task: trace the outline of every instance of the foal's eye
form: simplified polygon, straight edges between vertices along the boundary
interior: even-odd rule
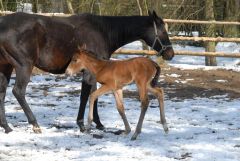
[[[77,59],[74,59],[73,62],[76,63],[77,63]]]

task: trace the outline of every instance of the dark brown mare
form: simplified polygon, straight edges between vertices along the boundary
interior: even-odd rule
[[[129,134],[131,130],[128,122],[126,117],[123,102],[123,94],[122,89],[124,86],[134,82],[136,83],[139,92],[139,96],[141,103],[141,112],[137,126],[134,134],[131,139],[135,140],[141,131],[143,120],[148,107],[149,102],[148,97],[148,92],[152,93],[157,98],[159,102],[160,114],[160,118],[165,132],[169,131],[168,130],[167,124],[165,119],[163,90],[156,86],[160,73],[160,67],[155,62],[150,59],[144,57],[140,57],[124,60],[103,60],[99,59],[91,52],[84,50],[79,50],[73,57],[66,71],[67,73],[72,75],[84,70],[88,70],[96,77],[96,81],[102,84],[100,88],[94,91],[90,96],[90,106],[89,110],[87,131],[89,131],[93,120],[93,111],[94,101],[100,96],[106,93],[111,92],[114,94],[116,101],[118,111],[122,118],[125,126],[125,134]]]
[[[98,54],[98,58],[109,59],[114,51],[123,45],[133,41],[141,39],[145,41],[148,45],[153,47],[164,59],[171,60],[174,54],[168,35],[165,29],[163,21],[154,12],[146,16],[98,16],[89,14],[75,15],[68,17],[47,17],[39,15],[20,13],[15,13],[10,15],[4,16],[0,18],[0,125],[4,128],[6,133],[12,131],[7,122],[5,114],[4,102],[7,88],[13,70],[15,67],[16,75],[16,81],[13,89],[13,93],[24,111],[29,123],[33,125],[33,130],[37,133],[41,132],[40,128],[35,117],[32,112],[25,98],[26,87],[29,81],[34,66],[48,72],[56,74],[64,73],[76,49],[83,44],[86,44],[88,50]],[[81,92],[79,113],[77,118],[77,122],[81,131],[85,131],[83,122],[85,108],[91,89],[96,87],[96,83],[90,74],[85,72],[83,79]],[[97,112],[97,104],[95,101],[94,108],[94,121],[99,129],[103,127],[100,121]]]

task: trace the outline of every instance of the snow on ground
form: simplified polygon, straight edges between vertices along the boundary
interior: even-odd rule
[[[7,119],[14,131],[9,134],[5,134],[2,128],[0,128],[0,161],[17,161],[21,160],[28,161],[33,161],[85,160],[89,161],[94,160],[152,160],[169,161],[178,160],[207,161],[211,160],[218,161],[238,161],[240,157],[240,99],[231,100],[226,96],[216,96],[209,98],[200,98],[181,100],[169,100],[166,93],[165,100],[166,116],[169,127],[169,134],[164,134],[162,127],[159,123],[160,118],[157,100],[151,100],[150,107],[147,112],[143,125],[142,133],[139,136],[136,141],[130,141],[140,113],[140,102],[136,99],[125,98],[124,102],[126,109],[126,113],[132,129],[132,131],[129,136],[120,135],[116,135],[95,130],[94,133],[103,135],[102,139],[93,138],[91,135],[81,133],[75,123],[79,105],[80,79],[67,78],[63,76],[50,75],[34,75],[27,89],[27,99],[42,129],[42,134],[34,134],[31,129],[22,110],[11,92],[14,76],[11,81],[7,93],[5,104]],[[123,123],[115,107],[115,102],[112,95],[106,95],[99,98],[99,113],[102,121],[106,127],[115,130],[124,129]],[[183,68],[188,68],[195,69],[200,67],[209,70],[216,69],[216,67],[204,67],[204,57],[176,56],[171,63],[171,65]],[[218,61],[221,68],[239,71],[239,59],[223,58],[219,58]],[[217,46],[217,50],[239,52],[239,44],[224,44]],[[202,51],[205,49],[195,47],[174,45],[174,49],[195,50]],[[136,90],[136,86],[132,85],[124,88],[130,90]],[[170,77],[179,77],[179,74],[172,73]],[[223,83],[226,80],[215,80]],[[137,49],[140,43],[134,45]],[[88,110],[85,114],[87,117]]]
[[[144,122],[142,132],[135,142],[130,140],[136,125],[140,112],[140,102],[136,99],[125,98],[124,101],[127,115],[132,131],[129,136],[119,135],[97,131],[94,132],[103,134],[103,139],[93,138],[91,135],[80,133],[75,121],[78,110],[79,100],[80,80],[74,80],[63,76],[45,75],[35,75],[27,88],[27,99],[42,129],[43,134],[34,134],[27,122],[24,113],[10,91],[14,82],[12,78],[7,93],[6,102],[6,106],[7,119],[14,131],[9,134],[5,134],[2,128],[0,131],[0,161],[16,161],[21,160],[28,161],[35,160],[33,161],[86,160],[156,160],[164,161],[177,160],[188,160],[197,161],[206,160],[237,161],[240,157],[240,99],[230,100],[225,96],[217,96],[210,98],[198,98],[180,101],[178,100],[169,100],[166,94],[165,100],[166,116],[169,127],[169,134],[164,134],[162,127],[159,123],[160,118],[157,100],[151,100],[150,107],[147,112]],[[112,95],[105,95],[99,99],[99,111],[101,119],[106,127],[115,130],[124,129],[123,123],[115,107],[114,99]],[[130,85],[129,89],[136,90],[136,86]]]

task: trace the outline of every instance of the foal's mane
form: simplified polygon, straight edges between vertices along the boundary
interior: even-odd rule
[[[83,49],[79,49],[78,53],[79,52],[82,53],[91,57],[92,58],[100,60],[103,60],[98,57],[96,56],[98,55],[93,52],[89,50]]]

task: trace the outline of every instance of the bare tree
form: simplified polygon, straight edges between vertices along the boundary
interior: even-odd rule
[[[142,17],[143,13],[142,8],[140,3],[139,0],[135,0],[137,1],[138,9],[139,9],[139,13]]]
[[[2,11],[4,11],[4,6],[2,0],[0,0],[0,6]]]
[[[72,14],[74,14],[74,11],[72,5],[72,0],[66,0],[67,5],[69,13]]]
[[[33,8],[32,6],[32,12],[37,13],[38,11],[38,0],[33,0],[32,4]]]
[[[205,3],[205,16],[206,20],[215,20],[214,13],[214,7],[213,9],[214,5],[213,0],[206,0]],[[210,66],[215,66],[217,65],[216,58],[217,57],[210,56],[209,57],[205,57],[205,65]],[[216,25],[212,24],[207,28],[206,29],[206,35],[210,37],[215,37],[215,26]],[[206,51],[215,52],[215,46],[216,46],[215,42],[206,42],[205,47],[206,47]]]

